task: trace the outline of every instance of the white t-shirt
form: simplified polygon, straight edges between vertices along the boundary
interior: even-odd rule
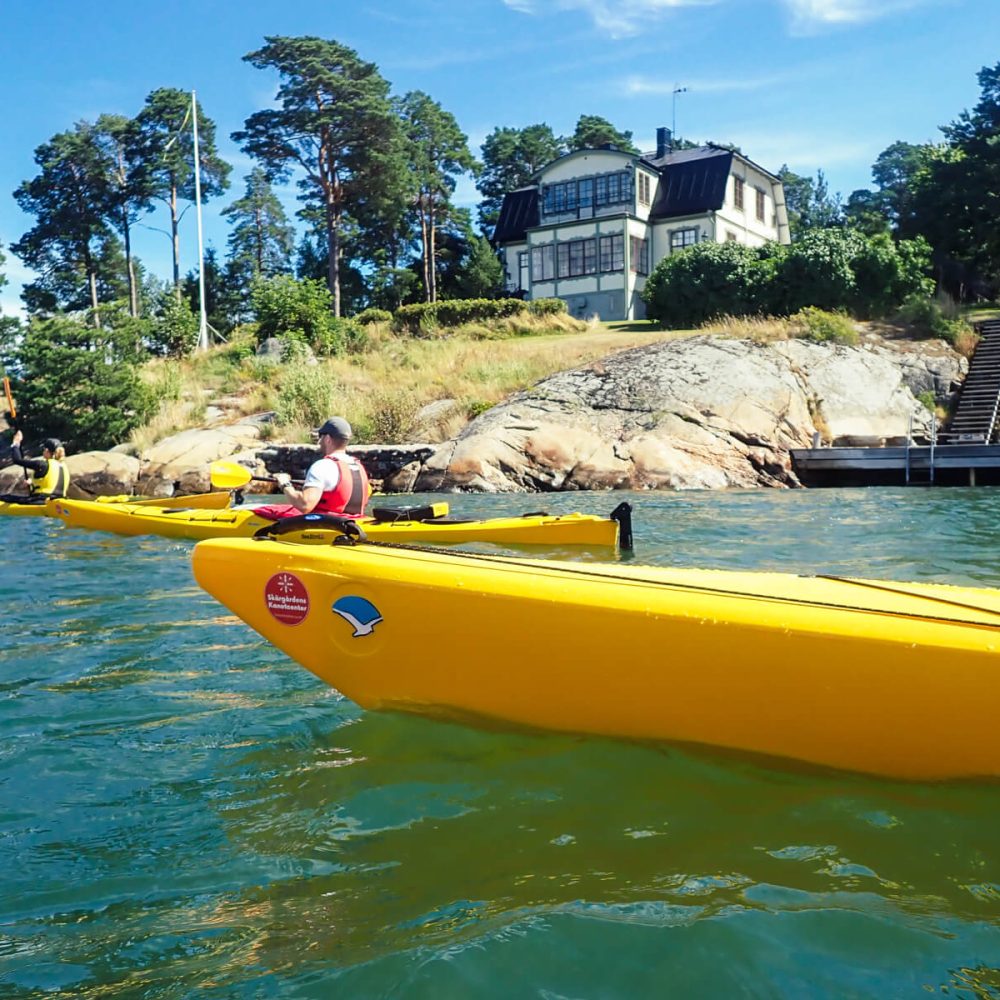
[[[329,459],[340,459],[351,462],[352,460],[345,451],[341,450],[314,462],[308,469],[303,485],[303,489],[316,488],[325,493],[336,489],[340,481],[340,467],[338,462]]]

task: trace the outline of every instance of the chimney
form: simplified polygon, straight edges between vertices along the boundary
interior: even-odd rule
[[[656,140],[657,144],[656,151],[656,157],[661,158],[667,155],[668,152],[672,151],[672,138],[671,129],[664,127],[659,127],[656,131]]]

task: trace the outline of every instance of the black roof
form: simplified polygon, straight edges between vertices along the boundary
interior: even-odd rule
[[[533,186],[514,191],[505,195],[493,236],[493,243],[515,242],[526,238],[526,229],[539,226],[538,187]]]
[[[659,194],[649,214],[654,218],[667,218],[691,215],[720,209],[723,204],[733,157],[732,151],[713,147],[698,147],[697,149],[676,151],[661,158],[645,156],[641,159],[660,174]]]
[[[643,165],[659,174],[660,181],[657,199],[651,210],[650,217],[659,219],[692,215],[720,209],[723,204],[734,153],[729,149],[709,145],[669,152],[659,158],[653,153],[644,154],[638,158]],[[538,186],[531,186],[509,193],[505,196],[493,237],[495,244],[524,240],[528,229],[540,224]]]

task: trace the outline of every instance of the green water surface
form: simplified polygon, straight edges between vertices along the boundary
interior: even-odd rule
[[[561,735],[484,731],[404,716],[363,712],[276,651],[197,588],[190,572],[191,543],[73,531],[49,520],[0,518],[2,641],[0,652],[0,997],[412,997],[417,998],[1000,997],[1000,782],[904,783],[836,773],[718,752]],[[987,488],[447,497],[455,514],[497,516],[541,509],[606,513],[622,498],[634,503],[637,561],[674,565],[818,572],[1000,586],[1000,491]],[[476,649],[441,650],[475,665]]]

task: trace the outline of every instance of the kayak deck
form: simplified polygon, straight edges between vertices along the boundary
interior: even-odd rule
[[[463,543],[480,541],[501,544],[575,545],[614,548],[619,542],[619,523],[613,519],[578,513],[562,515],[534,514],[517,517],[476,520],[433,519],[422,521],[378,521],[363,517],[356,522],[371,540],[433,544]],[[171,510],[131,504],[99,505],[81,501],[60,502],[57,512],[68,526],[108,531],[126,535],[154,534],[169,537],[199,540],[214,538],[249,538],[280,523],[259,517],[252,507],[221,510]],[[303,527],[283,536],[290,541],[318,545],[328,544],[343,533],[317,522],[315,528],[306,519],[295,519],[303,521]]]
[[[195,546],[193,561],[198,583],[277,647],[364,707],[398,709],[432,715],[630,738],[700,743],[795,759],[837,768],[908,778],[1000,776],[1000,591],[922,584],[756,573],[565,563],[369,545],[306,547],[271,541],[216,540]]]
[[[165,498],[150,498],[125,495],[103,496],[97,497],[92,500],[81,500],[72,502],[101,505],[111,505],[116,508],[126,504],[133,506],[146,508],[152,506],[165,509],[182,507],[218,510],[228,507],[231,499],[231,494],[226,491]],[[40,516],[55,517],[60,516],[54,504],[65,501],[61,498],[40,503],[18,503],[0,502],[0,516]]]

